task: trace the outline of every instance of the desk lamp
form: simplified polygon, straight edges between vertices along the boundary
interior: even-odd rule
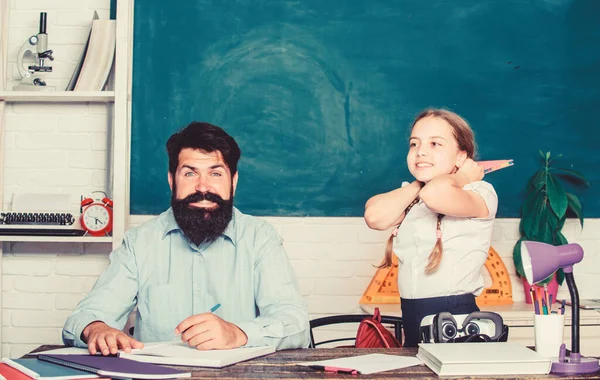
[[[559,246],[554,246],[545,243],[530,241],[522,241],[521,246],[522,259],[525,276],[529,284],[535,284],[543,280],[560,268],[563,268],[564,273],[571,299],[571,315],[572,345],[570,355],[566,356],[562,346],[557,361],[552,361],[552,372],[567,374],[590,373],[600,370],[598,359],[582,357],[580,353],[580,335],[579,296],[573,274],[573,265],[583,260],[583,248],[577,244],[567,244]]]

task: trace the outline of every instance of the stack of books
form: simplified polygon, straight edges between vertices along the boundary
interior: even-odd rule
[[[96,379],[100,377],[128,379],[163,379],[191,377],[191,373],[148,363],[143,363],[112,356],[70,355],[48,355],[40,354],[37,359],[2,359],[0,366],[0,373],[5,379],[16,380],[45,380]]]
[[[87,349],[72,347],[36,353],[37,358],[31,359],[10,359],[4,358],[0,364],[0,375],[9,380],[46,380],[97,379],[101,377],[124,379],[163,379],[191,377],[191,372],[165,367],[158,364],[219,368],[275,352],[275,347],[269,346],[240,348],[225,350],[198,350],[182,342],[159,342],[147,344],[141,349],[135,349],[128,353],[120,351],[118,356],[112,356],[90,355]]]

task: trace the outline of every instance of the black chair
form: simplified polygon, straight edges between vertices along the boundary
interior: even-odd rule
[[[322,341],[317,343],[315,341],[313,333],[313,329],[319,327],[328,325],[348,323],[360,323],[364,318],[371,317],[373,315],[365,314],[348,314],[346,315],[337,315],[317,318],[310,321],[310,336],[311,342],[309,348],[315,348],[320,345],[330,343],[344,341],[351,341],[355,340],[355,336],[346,338],[340,338]],[[389,324],[393,325],[395,338],[402,344],[402,318],[400,317],[381,315],[381,323],[385,325]]]

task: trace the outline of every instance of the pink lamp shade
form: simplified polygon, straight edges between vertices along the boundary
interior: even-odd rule
[[[530,284],[534,284],[543,280],[562,267],[565,273],[572,273],[573,265],[581,261],[584,255],[582,247],[575,243],[558,246],[554,246],[544,243],[532,241],[523,241],[521,244],[521,252],[523,267],[526,279]]]

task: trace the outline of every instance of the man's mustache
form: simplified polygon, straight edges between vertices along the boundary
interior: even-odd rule
[[[219,205],[223,205],[226,201],[218,195],[211,192],[202,192],[198,191],[189,195],[180,201],[180,202],[188,204],[204,201],[205,200],[213,202]]]

